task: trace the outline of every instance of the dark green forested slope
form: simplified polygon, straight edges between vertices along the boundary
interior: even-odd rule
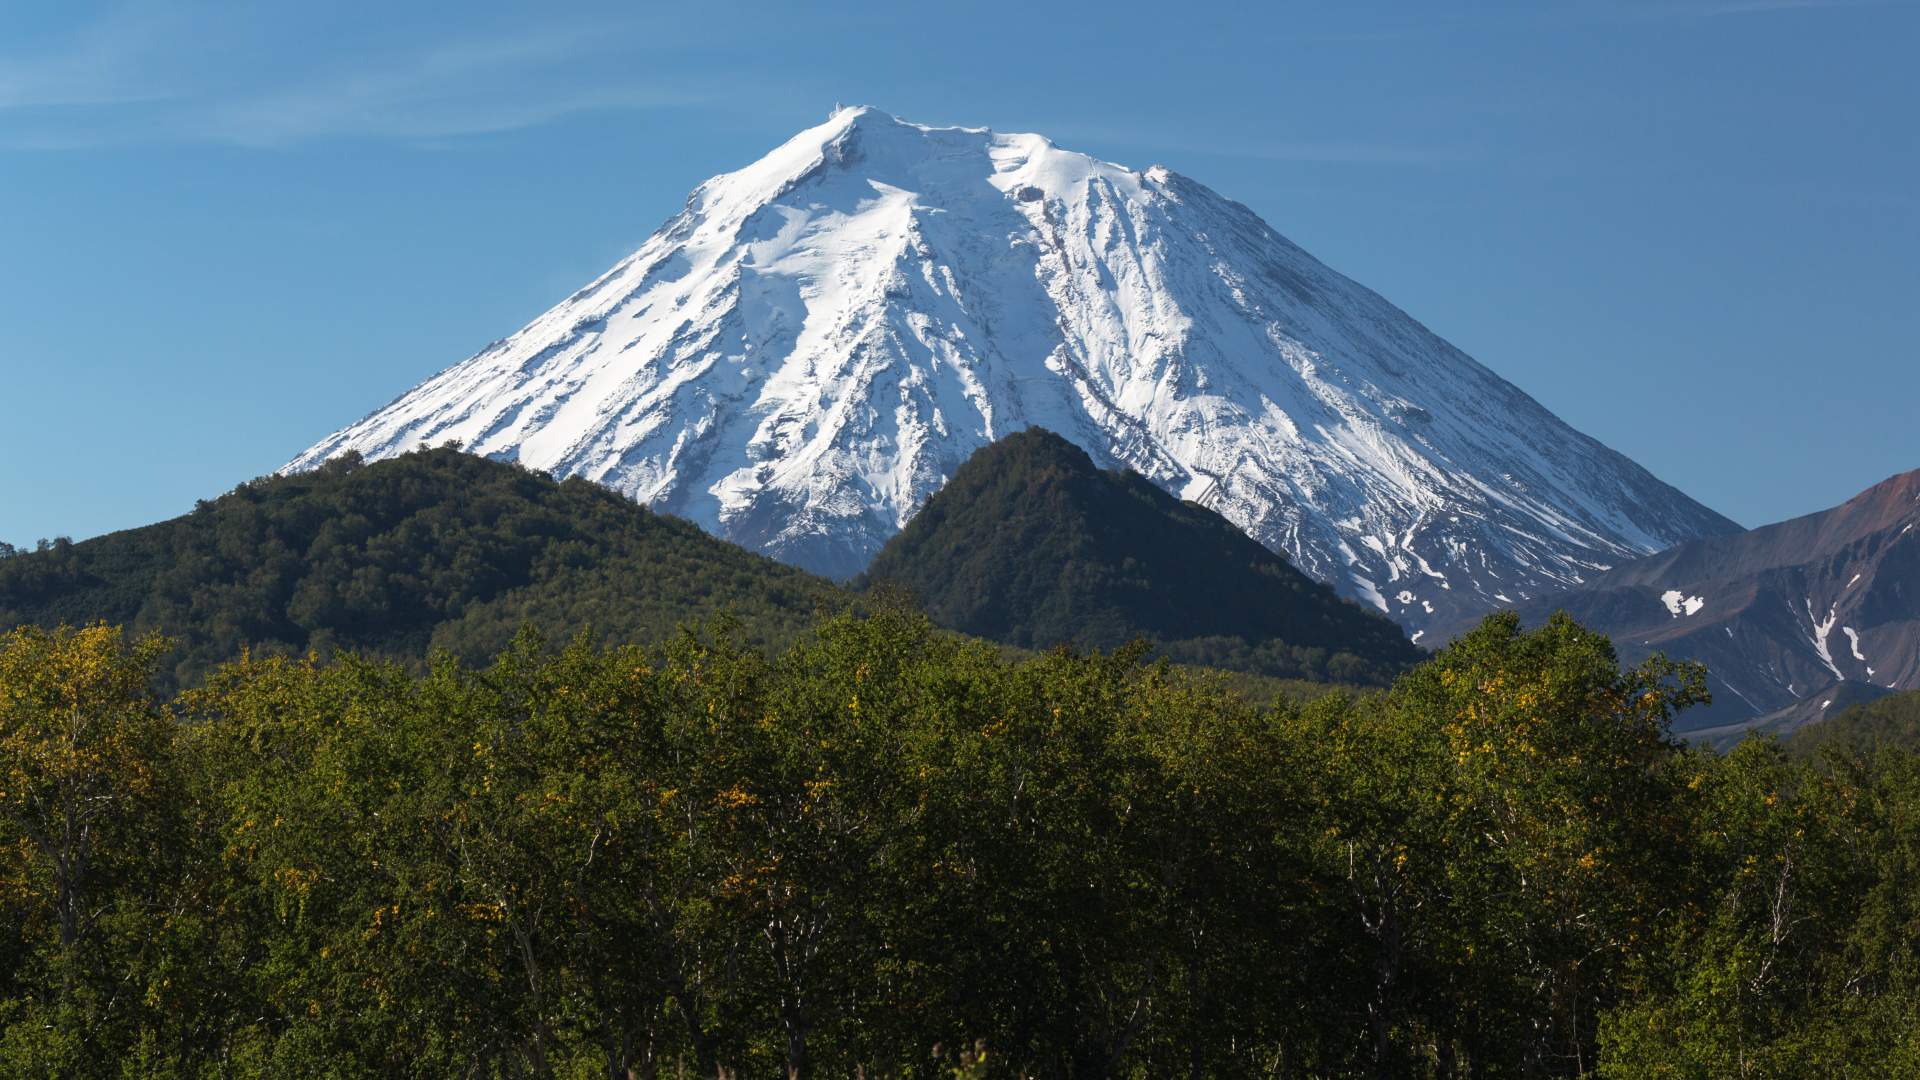
[[[840,606],[845,595],[830,583],[711,537],[689,522],[656,514],[582,479],[560,482],[515,466],[439,447],[368,465],[344,458],[310,474],[256,479],[176,520],[0,559],[0,626],[110,623],[163,630],[181,642],[170,658],[172,682],[184,684],[245,648],[271,653],[343,648],[417,657],[438,646],[473,660],[498,652],[524,622],[558,638],[587,628],[614,642],[658,638],[683,622],[731,610],[741,621],[743,640],[764,645],[784,643],[823,606]]]
[[[1854,751],[1870,751],[1885,748],[1920,750],[1920,691],[1907,691],[1893,694],[1849,708],[1827,719],[1798,729],[1786,741],[1787,748],[1796,754],[1811,755],[1826,747],[1842,748]]]
[[[1008,437],[978,451],[878,555],[861,581],[867,585],[898,584],[917,595],[936,622],[963,632],[1034,649],[1065,642],[1110,649],[1138,636],[1152,639],[1172,659],[1276,676],[1380,683],[1419,657],[1396,625],[1337,597],[1213,512],[1175,499],[1135,473],[1100,471],[1080,448],[1037,427]]]

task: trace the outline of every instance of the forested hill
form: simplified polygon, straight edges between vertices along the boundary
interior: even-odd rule
[[[1034,427],[978,450],[875,558],[861,582],[898,584],[917,595],[936,622],[963,632],[1033,649],[1068,642],[1084,647],[1113,648],[1138,636],[1152,639],[1172,659],[1276,676],[1380,683],[1416,661],[1420,653],[1390,621],[1338,597],[1212,511],[1174,498],[1135,473],[1100,470],[1084,451],[1055,434]]]
[[[1897,748],[1912,751],[1920,750],[1920,690],[1910,690],[1889,695],[1851,707],[1828,718],[1799,728],[1785,740],[1789,751],[1810,756],[1827,746],[1858,752],[1867,752],[1887,748]]]
[[[163,630],[181,642],[170,658],[172,682],[183,686],[241,651],[301,653],[341,648],[418,657],[439,646],[471,660],[496,654],[524,622],[558,639],[588,628],[605,641],[656,639],[685,622],[732,611],[746,643],[785,644],[823,607],[842,607],[846,594],[826,581],[714,538],[688,522],[655,513],[583,479],[560,482],[516,466],[438,447],[367,465],[352,455],[305,474],[258,479],[170,521],[0,559],[0,626],[108,623]]]

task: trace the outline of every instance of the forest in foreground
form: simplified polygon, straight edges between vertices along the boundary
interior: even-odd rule
[[[826,616],[775,655],[741,643],[723,619],[654,648],[550,645],[525,633],[483,668],[443,654],[427,667],[374,659],[238,658],[171,700],[153,691],[170,644],[101,625],[0,635],[0,1074],[29,1076],[1710,1077],[1920,1075],[1920,760],[1891,740],[1827,745],[1806,758],[1755,738],[1722,757],[1671,738],[1669,720],[1701,695],[1700,672],[1658,661],[1623,671],[1608,641],[1560,617],[1531,633],[1499,615],[1382,690],[1255,707],[1214,678],[1143,661],[1140,650],[1019,657],[936,629],[915,612]]]

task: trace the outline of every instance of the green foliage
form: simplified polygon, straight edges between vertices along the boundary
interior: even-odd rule
[[[886,606],[824,619],[771,656],[728,619],[645,646],[548,645],[529,629],[481,669],[442,652],[427,666],[358,656],[241,658],[163,708],[147,675],[166,643],[99,628],[0,634],[0,1075],[313,1076],[1429,1077],[1914,1075],[1920,1045],[1920,761],[1897,748],[1799,761],[1756,739],[1722,760],[1669,738],[1671,715],[1701,697],[1701,672],[1657,660],[1623,671],[1607,641],[1560,618],[1531,634],[1497,616],[1382,692],[1252,706],[1219,678],[1143,661],[1144,650],[1024,655],[936,630],[924,615]]]
[[[689,522],[651,512],[582,479],[564,481],[442,447],[364,466],[351,454],[310,473],[255,480],[181,518],[76,544],[63,539],[0,562],[0,626],[114,623],[137,631],[163,626],[181,639],[166,685],[191,686],[211,665],[241,653],[327,656],[337,649],[422,659],[433,648],[479,663],[501,650],[524,623],[561,637],[586,627],[610,641],[660,640],[683,622],[731,611],[750,642],[773,646],[793,639],[819,607],[840,607],[846,598],[828,583],[708,536]]]
[[[81,631],[24,629],[0,636],[0,1021],[0,1073],[25,1076],[49,1071],[81,1076],[94,1070],[96,1047],[108,1041],[131,1042],[138,1034],[164,1024],[138,977],[155,942],[167,936],[169,916],[149,901],[164,892],[178,870],[168,856],[181,841],[171,716],[152,701],[148,688],[154,664],[169,643],[151,636],[127,647],[118,630],[98,625]]]
[[[1790,753],[1803,757],[1813,757],[1828,749],[1865,753],[1895,747],[1920,751],[1920,691],[1911,690],[1893,694],[1840,711],[1835,715],[1795,730],[1784,742]]]
[[[1210,510],[1176,500],[1134,472],[1101,472],[1081,449],[1036,427],[1004,438],[973,455],[873,560],[862,581],[900,587],[919,598],[936,622],[955,630],[1027,648],[1048,648],[1061,643],[1109,650],[1145,636],[1170,660],[1276,677],[1382,685],[1421,656],[1391,621],[1339,598]]]
[[[1902,750],[1875,756],[1870,765],[1831,759],[1821,765],[1795,764],[1775,744],[1756,737],[1701,771],[1701,833],[1691,851],[1695,889],[1666,922],[1665,950],[1641,958],[1648,985],[1641,995],[1606,1018],[1601,1031],[1604,1075],[1622,1077],[1797,1077],[1827,1074],[1864,1077],[1908,1077],[1920,1072],[1920,843],[1920,763]]]
[[[1700,696],[1701,673],[1657,663],[1622,672],[1606,639],[1558,617],[1529,635],[1511,615],[1496,616],[1404,678],[1379,702],[1318,701],[1296,721],[1325,823],[1312,839],[1323,871],[1338,876],[1360,934],[1346,942],[1346,997],[1357,1004],[1352,1030],[1365,1041],[1348,1049],[1386,1075],[1577,1075],[1592,1068],[1592,1019],[1617,998],[1623,964],[1644,946],[1644,931],[1681,876],[1673,860],[1687,839],[1680,768],[1687,755],[1667,738],[1667,719]]]

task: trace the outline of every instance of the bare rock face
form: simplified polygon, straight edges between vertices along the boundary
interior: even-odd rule
[[[1920,687],[1920,470],[1891,478],[1835,508],[1733,536],[1701,540],[1619,566],[1574,589],[1518,606],[1523,619],[1531,624],[1560,607],[1591,628],[1610,634],[1627,660],[1654,653],[1707,663],[1715,700],[1712,708],[1690,711],[1680,721],[1686,730],[1711,728],[1720,740],[1757,721],[1783,731],[1891,690]]]
[[[1213,509],[1317,579],[1393,617],[1416,635],[1447,619],[1577,584],[1617,562],[1737,527],[1568,425],[1380,297],[1319,263],[1240,205],[1158,166],[1141,173],[1060,149],[1039,135],[919,126],[859,107],[840,111],[744,169],[708,180],[640,250],[530,324],[318,443],[287,467],[303,470],[350,449],[374,458],[456,438],[476,452],[591,479],[762,552],[839,578],[854,575],[976,448],[1032,425],[1061,433],[1104,466],[1129,466],[1170,492]]]

